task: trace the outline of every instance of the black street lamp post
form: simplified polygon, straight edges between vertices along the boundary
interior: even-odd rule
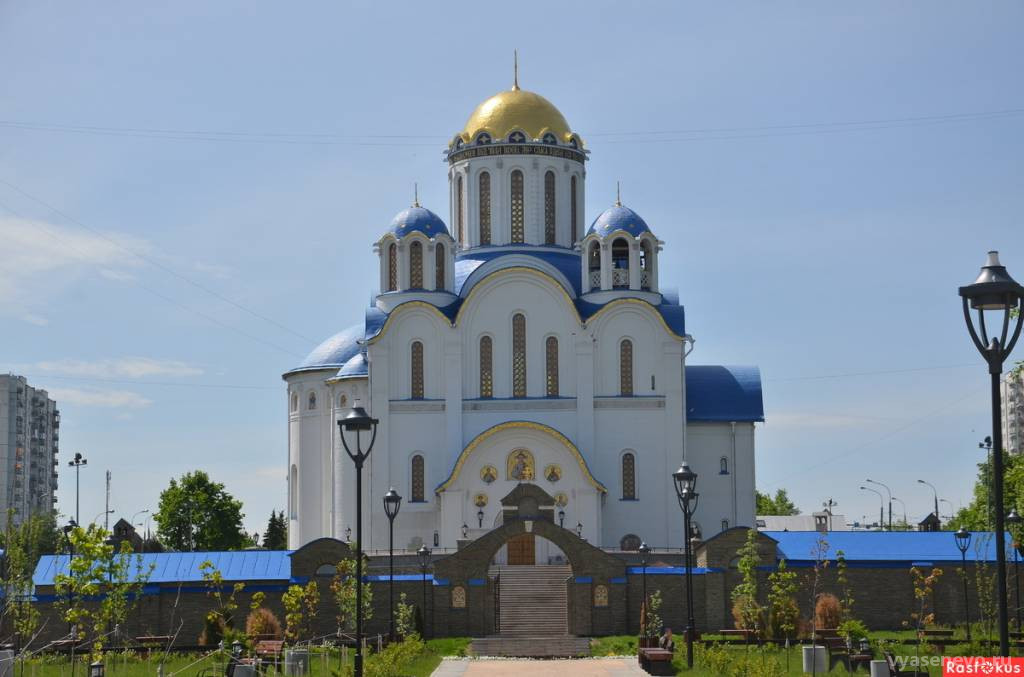
[[[581,522],[578,522],[576,526],[576,531],[577,537],[582,538],[582,532],[583,526]]]
[[[422,606],[421,611],[424,636],[427,636],[427,591],[426,574],[431,562],[431,550],[424,545],[417,551],[422,579]]]
[[[880,491],[870,488],[871,487],[860,486],[860,489],[863,490],[872,492],[879,496],[880,502],[880,509],[879,530],[883,530],[885,528],[884,511],[884,498]]]
[[[482,523],[485,515],[482,509],[483,508],[479,509],[478,509],[477,513],[478,523],[478,528],[482,529]]]
[[[875,484],[882,487],[886,490],[888,497],[888,530],[892,532],[892,502],[893,500],[891,492],[888,486],[880,482],[869,479],[865,479],[867,483]]]
[[[560,509],[558,513],[559,523],[560,527],[564,529],[564,525],[565,511]]]
[[[918,479],[917,482],[926,485],[931,488],[933,493],[934,503],[934,513],[937,519],[939,519],[939,500],[936,489],[932,484],[921,479]]]
[[[693,669],[693,651],[694,629],[692,575],[691,556],[691,518],[697,507],[699,495],[695,490],[697,476],[685,462],[672,474],[678,501],[684,516],[684,557],[686,569],[686,592],[687,614],[686,640],[687,648],[687,667]]]
[[[394,643],[395,639],[394,610],[394,574],[393,541],[394,521],[400,509],[402,498],[392,486],[383,498],[384,507],[389,523],[389,640]]]
[[[73,460],[69,461],[68,465],[75,468],[76,472],[76,509],[75,520],[76,524],[80,524],[79,504],[80,488],[80,467],[87,465],[87,459],[85,459],[81,453],[76,453]]]
[[[967,643],[971,643],[971,636],[968,591],[966,564],[966,553],[969,547],[971,539],[971,533],[961,526],[954,536],[957,548],[960,550],[962,557],[962,572],[964,603],[964,619]]]
[[[637,550],[641,557],[642,575],[642,598],[641,613],[645,614],[648,599],[646,581],[646,570],[650,549],[646,542],[642,542]],[[645,629],[641,623],[640,634],[642,637],[645,633]]]
[[[1015,534],[1011,533],[1013,540],[1011,544],[1014,552],[1014,574],[1016,611],[1015,609],[1016,627],[1020,632],[1021,624],[1021,596],[1019,572],[1019,555],[1020,545]],[[1013,507],[1006,518],[1006,522],[1013,528],[1018,529],[1024,520],[1017,512]]]
[[[997,562],[997,590],[1000,656],[1009,656],[1009,636],[1008,623],[1003,482],[1004,477],[1000,383],[1004,362],[1011,353],[1024,325],[1024,312],[1021,312],[1024,288],[1013,279],[999,261],[998,252],[990,250],[987,261],[975,282],[959,289],[965,319],[971,339],[987,363],[991,380],[992,424],[993,510],[995,517],[995,542]],[[986,310],[1002,314],[992,328],[1001,327],[1000,337],[988,336],[984,314]],[[970,310],[977,310],[978,328],[973,325]],[[1017,315],[1012,335],[1010,331],[1011,315]]]
[[[338,421],[339,433],[344,449],[355,465],[356,471],[356,551],[355,577],[356,597],[356,651],[354,657],[354,677],[363,677],[362,628],[362,591],[363,587],[362,576],[362,467],[372,451],[376,436],[378,420],[369,416],[363,407],[357,406],[350,410],[346,416]],[[365,452],[363,452],[361,435],[365,432],[370,433],[370,438]],[[346,438],[346,432],[354,433],[354,453]]]

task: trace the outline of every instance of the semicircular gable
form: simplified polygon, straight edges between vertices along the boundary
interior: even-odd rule
[[[500,256],[484,262],[476,267],[466,278],[459,291],[460,296],[467,299],[474,287],[489,277],[504,270],[521,269],[532,269],[538,271],[559,285],[571,299],[575,299],[577,295],[577,290],[572,280],[579,276],[578,272],[573,278],[554,264],[535,255],[507,253]]]

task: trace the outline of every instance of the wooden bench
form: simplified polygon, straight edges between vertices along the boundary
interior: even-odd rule
[[[641,668],[649,674],[656,675],[675,675],[676,673],[672,665],[673,652],[666,649],[658,648],[642,648],[638,650],[638,657]]]

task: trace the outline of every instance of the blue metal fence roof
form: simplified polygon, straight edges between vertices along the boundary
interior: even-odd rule
[[[194,582],[203,580],[199,566],[208,560],[220,571],[224,581],[254,580],[289,580],[291,575],[290,551],[253,551],[174,553],[149,553],[141,555],[141,571],[147,571],[152,564],[154,568],[149,579],[149,583]],[[40,559],[33,575],[33,584],[38,585],[53,585],[57,575],[68,572],[69,555],[44,555]],[[137,560],[132,554],[132,564]]]
[[[829,546],[826,558],[835,560],[837,550],[842,550],[847,562],[887,562],[916,563],[961,562],[961,554],[954,541],[954,532],[948,531],[931,532],[903,531],[834,531],[823,535]],[[765,531],[764,534],[778,541],[779,556],[791,562],[814,561],[812,553],[821,534],[811,531],[794,532],[782,531]],[[994,534],[990,532],[972,532],[971,544],[967,552],[967,561],[972,562],[976,561],[995,562]],[[1008,535],[1007,542],[1012,540]]]
[[[764,421],[764,414],[760,373],[758,368],[749,366],[689,365],[685,368],[687,420],[718,422]]]

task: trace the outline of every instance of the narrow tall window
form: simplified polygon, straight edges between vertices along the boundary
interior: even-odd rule
[[[480,245],[489,245],[491,240],[491,181],[489,173],[485,171],[479,175],[479,215]]]
[[[640,258],[641,280],[640,285],[642,289],[650,289],[652,280],[653,269],[653,249],[650,242],[645,239],[640,243]]]
[[[512,321],[513,337],[512,341],[513,353],[512,365],[513,369],[513,381],[512,396],[516,398],[526,397],[526,325],[525,316],[521,314],[515,314]]]
[[[424,493],[425,476],[424,469],[424,459],[422,455],[417,454],[412,457],[411,462],[410,476],[411,484],[411,502],[425,502]]]
[[[629,287],[629,244],[624,238],[617,238],[612,244],[612,278],[613,287]]]
[[[622,457],[622,498],[625,500],[636,500],[635,464],[635,457],[633,453],[625,453]]]
[[[391,242],[388,246],[387,262],[388,268],[388,287],[387,291],[395,291],[397,288],[397,245]]]
[[[445,246],[439,243],[435,247],[435,290],[442,291],[446,289],[445,279],[446,275],[445,266],[446,259],[445,254]]]
[[[422,243],[415,241],[410,244],[410,277],[409,286],[413,289],[419,289],[423,288],[423,262]]]
[[[465,245],[464,239],[463,216],[463,179],[461,174],[457,176],[456,185],[456,240]]]
[[[510,203],[511,217],[511,243],[520,243],[524,242],[524,199],[523,195],[524,185],[524,180],[522,171],[518,170],[514,170],[511,175],[511,199]]]
[[[296,519],[298,510],[297,510],[299,502],[298,493],[298,487],[297,466],[293,463],[291,466],[289,493],[289,511],[291,519]]]
[[[491,337],[487,336],[482,336],[479,344],[480,396],[482,398],[493,398],[493,374],[492,341]]]
[[[620,396],[632,396],[634,391],[633,386],[633,343],[628,339],[624,339],[620,345]]]
[[[423,344],[419,341],[414,341],[411,347],[411,395],[412,399],[424,399]]]
[[[545,230],[545,244],[555,244],[556,238],[555,216],[556,212],[555,189],[555,175],[553,171],[547,171],[545,175],[544,186],[544,208]]]
[[[558,355],[558,341],[556,337],[551,336],[546,339],[546,393],[547,397],[559,397],[559,378]]]
[[[308,399],[308,410],[315,410],[317,407],[317,400],[315,392],[311,392]]]
[[[571,240],[570,244],[574,244],[577,239],[577,179],[575,175],[571,177],[570,188],[570,196],[571,222],[570,226],[571,230]]]

